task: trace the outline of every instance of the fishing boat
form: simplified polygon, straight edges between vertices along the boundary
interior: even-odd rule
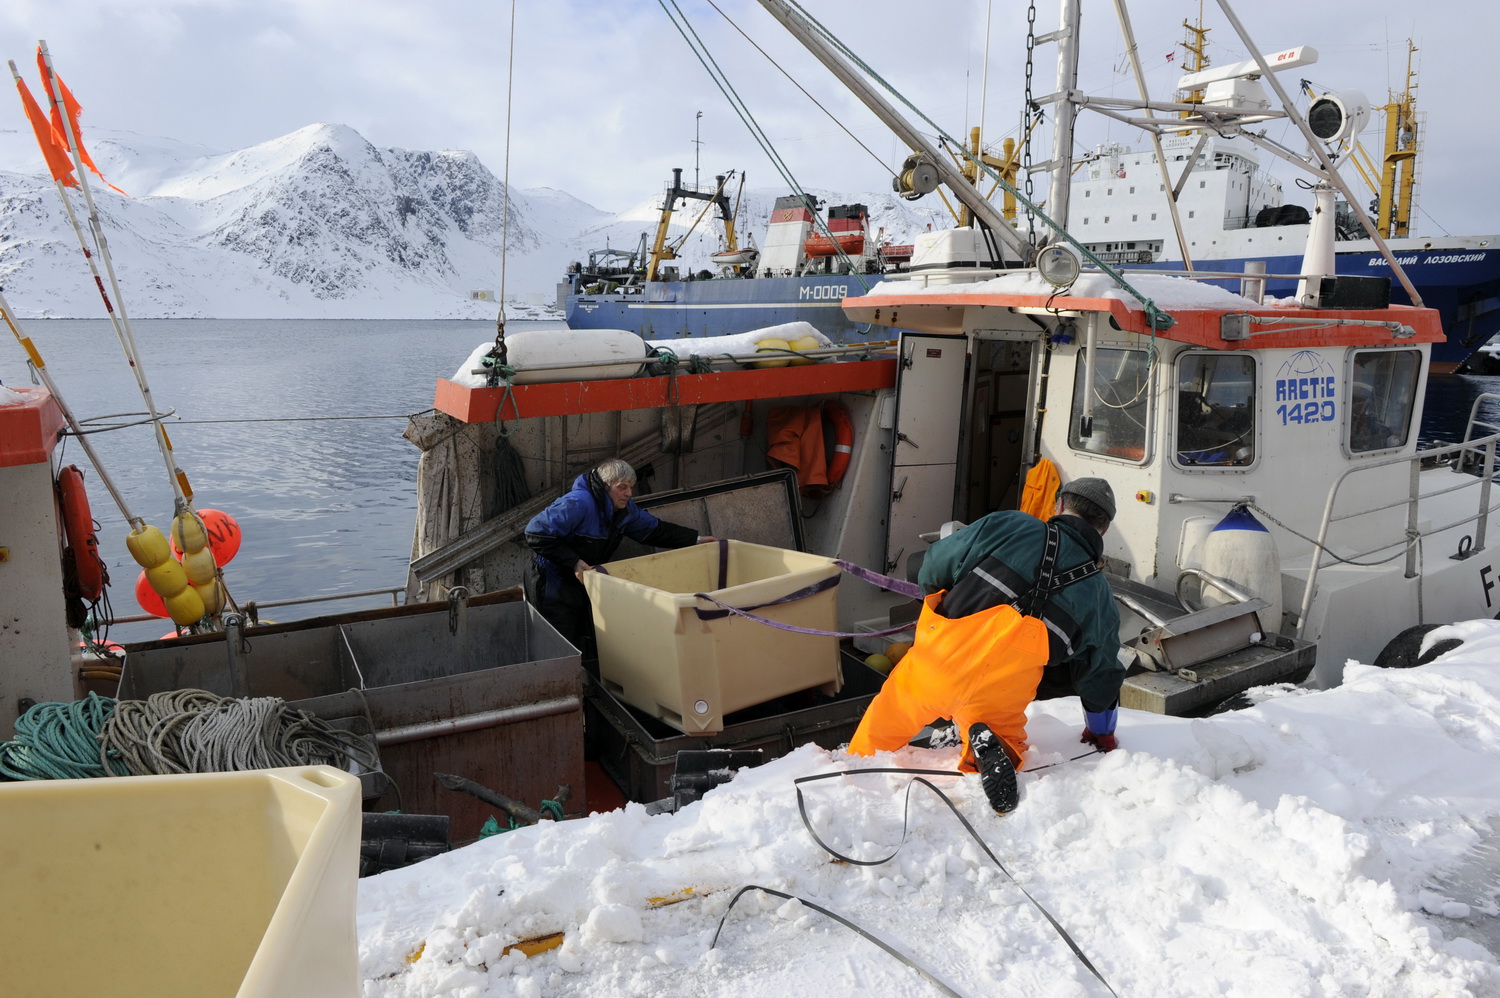
[[[1463,443],[1419,451],[1417,437],[1434,348],[1445,340],[1439,311],[1393,302],[1387,281],[1335,269],[1334,180],[1320,179],[1317,212],[1294,269],[1301,278],[1289,298],[1270,293],[1262,268],[1246,268],[1230,290],[1205,281],[1081,264],[1089,249],[1066,233],[1004,269],[894,274],[839,303],[847,321],[891,337],[890,346],[845,344],[810,353],[817,365],[765,370],[747,353],[739,370],[546,386],[475,387],[440,381],[430,436],[458,435],[474,453],[487,453],[500,433],[522,455],[534,503],[490,518],[477,503],[421,509],[412,596],[429,598],[451,584],[489,588],[518,578],[527,560],[520,526],[600,453],[622,454],[648,470],[647,487],[668,497],[773,471],[767,429],[774,410],[837,405],[851,416],[853,455],[838,487],[795,510],[810,551],[900,578],[909,577],[938,525],[1016,506],[1028,472],[1045,459],[1063,478],[1108,477],[1125,501],[1106,542],[1106,564],[1123,612],[1122,643],[1133,658],[1126,705],[1177,713],[1203,710],[1252,683],[1303,680],[1336,686],[1345,660],[1374,661],[1406,627],[1490,614],[1496,557],[1484,544],[1493,512],[1484,468],[1497,440],[1493,428],[1472,419]],[[860,583],[840,590],[839,628],[895,626],[911,601]],[[1238,118],[1266,114],[1263,101],[1246,99],[1172,121],[1172,129],[1237,132]],[[477,470],[451,461],[447,447],[423,454],[423,481],[467,481]],[[1252,557],[1219,553],[1231,525],[1248,519],[1265,550]],[[767,4],[831,68],[840,58],[803,35],[798,17]],[[706,515],[693,523],[705,532],[731,536],[739,525]],[[1267,73],[1257,61],[1236,78],[1238,87]],[[1077,58],[1077,49],[1061,43],[1060,61]]]
[[[1166,135],[1157,150],[1106,142],[1076,161],[1070,230],[1097,258],[1120,268],[1238,274],[1249,265],[1266,268],[1270,293],[1287,294],[1295,287],[1311,214],[1305,206],[1285,201],[1284,183],[1266,171],[1255,146],[1234,135]],[[882,244],[876,252],[836,254],[832,242],[841,208],[831,208],[825,225],[808,214],[809,227],[798,238],[787,238],[785,211],[797,202],[790,196],[778,200],[765,244],[775,236],[784,249],[757,269],[702,274],[690,281],[667,277],[626,287],[571,278],[559,287],[559,307],[572,328],[631,328],[649,339],[720,335],[798,319],[819,322],[832,337],[846,339],[868,333],[831,313],[829,295],[842,288],[845,297],[866,293],[888,273],[927,268],[1004,266],[998,254],[957,253],[926,232],[913,248]],[[1369,209],[1421,303],[1438,310],[1446,337],[1434,346],[1432,362],[1437,373],[1457,371],[1500,329],[1500,235],[1421,235],[1415,212],[1420,145],[1415,73],[1409,48],[1405,87],[1384,105],[1383,149],[1376,160],[1357,147],[1350,149],[1373,193]],[[1349,201],[1336,198],[1336,269],[1341,275],[1391,277],[1389,261],[1358,224]],[[1208,66],[1205,28],[1186,25],[1184,70],[1174,105],[1200,106],[1222,68]],[[1371,109],[1361,94],[1310,94],[1312,103],[1348,99],[1362,106],[1360,126]],[[1295,61],[1283,57],[1273,65],[1279,70],[1316,61],[1316,51],[1303,45]],[[1019,165],[1012,139],[1008,151],[992,160],[1013,178]],[[894,181],[897,191],[913,195],[908,166]],[[1168,188],[1176,194],[1176,224],[1161,195]],[[1393,301],[1411,303],[1411,291],[1396,283]],[[847,251],[858,248],[859,239],[842,235]],[[830,265],[844,275],[837,283],[827,277]],[[1110,105],[1096,96],[1092,106]]]
[[[501,384],[437,382],[434,413],[415,419],[406,436],[423,451],[407,606],[270,627],[210,613],[173,639],[128,647],[115,690],[128,699],[189,684],[294,701],[357,722],[390,768],[359,774],[429,784],[437,766],[456,759],[528,786],[581,771],[586,729],[615,753],[637,800],[660,796],[664,749],[746,749],[774,755],[811,742],[839,745],[882,678],[847,653],[815,670],[789,655],[757,663],[755,637],[737,643],[751,653],[738,678],[808,673],[812,688],[720,715],[718,703],[657,703],[654,716],[614,695],[602,655],[595,673],[521,598],[525,522],[603,456],[625,456],[639,471],[650,508],[729,540],[692,554],[723,561],[736,544],[774,550],[786,565],[815,563],[834,631],[878,635],[911,624],[915,600],[903,589],[933,536],[996,509],[1015,508],[1030,473],[1048,462],[1062,478],[1108,477],[1122,501],[1103,553],[1107,576],[1121,606],[1126,708],[1187,715],[1218,709],[1240,691],[1274,682],[1337,686],[1346,660],[1375,661],[1409,627],[1492,615],[1498,556],[1489,542],[1499,428],[1472,418],[1463,442],[1422,450],[1415,439],[1442,319],[1434,309],[1389,302],[1389,287],[1336,273],[1329,163],[1292,297],[1268,295],[1263,271],[1247,270],[1233,291],[1180,277],[1081,266],[1088,253],[1063,229],[1041,247],[993,232],[1006,272],[914,271],[837,302],[847,321],[880,333],[800,352],[803,363],[769,367],[759,351],[688,367],[642,349],[640,358],[543,360],[530,370],[488,369]],[[6,539],[0,584],[11,618],[0,632],[0,710],[41,695],[64,700],[89,679],[76,663],[62,578],[88,574],[89,520],[54,460],[67,413],[49,385],[0,404],[0,481],[27,512]],[[826,464],[777,461],[767,428],[789,410],[801,410],[806,433],[832,437]],[[822,61],[852,74],[788,6],[762,0]],[[524,821],[527,809],[457,773],[451,785]],[[1258,103],[1179,120],[1175,128],[1221,129],[1236,113],[1264,115]],[[1079,13],[1072,2],[1055,37],[1065,76]],[[213,549],[193,532],[190,506],[173,532],[187,553]],[[612,631],[652,625],[629,608],[599,622]],[[987,225],[997,218],[971,186],[955,191]],[[540,802],[554,819],[579,813],[562,792]],[[690,729],[688,711],[717,716],[716,731]],[[384,811],[390,787],[374,785],[363,807]],[[147,569],[173,556],[136,540]],[[444,806],[430,784],[405,805]],[[518,474],[529,498],[499,496]],[[158,594],[192,603],[181,586]],[[351,938],[328,945],[348,959]],[[615,566],[624,584],[639,566]]]
[[[519,587],[531,555],[519,537],[526,521],[603,455],[622,455],[640,470],[646,503],[682,503],[679,516],[713,534],[809,552],[898,580],[908,578],[937,528],[1017,505],[1027,474],[1045,459],[1065,478],[1103,475],[1128,497],[1106,551],[1127,623],[1121,636],[1135,666],[1130,705],[1171,712],[1202,711],[1253,684],[1304,677],[1332,686],[1346,659],[1372,660],[1406,626],[1489,613],[1495,561],[1485,543],[1491,514],[1489,481],[1496,434],[1474,419],[1463,443],[1419,452],[1415,435],[1442,321],[1434,310],[1389,302],[1382,281],[1350,280],[1333,269],[1333,211],[1319,211],[1292,299],[1268,294],[1262,271],[1247,271],[1234,291],[1174,277],[1078,267],[1088,250],[1063,232],[1043,248],[1029,245],[956,169],[931,167],[971,211],[975,225],[934,235],[930,248],[981,248],[1008,267],[915,269],[830,303],[847,323],[878,332],[852,344],[827,336],[773,362],[760,348],[694,360],[689,349],[669,359],[639,343],[636,356],[545,357],[436,384],[434,413],[414,420],[407,437],[424,452],[407,608],[279,626],[236,620],[260,636],[247,652],[240,632],[217,622],[135,650],[136,675],[115,678],[139,696],[190,679],[225,693],[269,691],[303,701],[338,696],[347,682],[364,691],[433,679],[403,642],[452,644],[445,656],[466,677],[499,626],[528,635],[519,645],[547,691],[558,655],[524,607]],[[86,519],[44,500],[65,409],[38,395],[8,408],[17,425],[7,459],[42,512],[18,579],[41,579],[46,538]],[[42,584],[21,586],[14,604],[48,625],[25,631],[24,655],[49,682],[7,672],[4,707],[84,689],[52,567]],[[818,482],[772,455],[768,428],[780,413],[800,408],[835,446]],[[401,712],[422,699],[409,690],[384,707],[369,693],[332,707],[366,715],[378,744],[418,743],[454,720]],[[843,633],[900,628],[911,597],[852,582],[840,588],[835,626]],[[1216,526],[1254,516],[1266,529],[1256,578],[1215,561]],[[805,246],[814,206],[802,199],[777,212],[790,239],[767,238],[766,256],[786,245]],[[518,605],[511,620],[465,629],[471,601],[493,592]],[[498,503],[494,456],[512,451],[526,500]],[[911,144],[916,165],[933,162],[921,136],[872,94],[861,94]],[[1228,129],[1254,103],[1173,121],[1173,128]],[[523,706],[474,694],[474,717],[534,719]],[[580,714],[580,691],[557,688],[537,718]],[[867,213],[851,205],[838,232],[864,233]],[[74,574],[90,542],[83,531],[69,547]],[[806,33],[794,14],[769,4],[799,38]],[[287,655],[319,658],[319,670],[287,666]],[[836,740],[838,727],[819,721],[818,737]],[[725,209],[722,179],[706,202]],[[1333,184],[1324,183],[1319,204],[1333,203]],[[187,585],[158,595],[186,600]],[[868,696],[871,680],[844,684]],[[858,715],[845,698],[841,723]]]
[[[559,305],[572,329],[628,329],[650,339],[717,337],[795,321],[816,321],[823,333],[841,339],[857,338],[858,330],[844,320],[838,303],[879,281],[886,271],[907,265],[913,247],[896,245],[869,231],[869,214],[865,204],[835,205],[827,208],[810,194],[777,197],[761,247],[732,245],[709,255],[715,269],[684,275],[665,239],[666,225],[679,198],[713,194],[682,187],[679,169],[677,179],[668,189],[657,240],[663,253],[642,252],[630,269],[573,266],[558,289]]]

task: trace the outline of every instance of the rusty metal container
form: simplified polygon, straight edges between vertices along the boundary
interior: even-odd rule
[[[232,628],[225,633],[128,645],[118,696],[137,700],[168,689],[197,688],[231,696],[275,696],[328,719],[365,717],[373,731],[388,789],[366,809],[450,815],[453,842],[470,840],[496,808],[439,785],[435,773],[461,776],[535,808],[567,786],[574,796],[564,802],[564,814],[577,815],[584,803],[582,677],[580,653],[514,591],[260,627]]]

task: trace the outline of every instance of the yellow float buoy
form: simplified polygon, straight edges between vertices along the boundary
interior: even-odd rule
[[[768,337],[757,342],[756,347],[756,353],[773,353],[777,355],[776,359],[771,359],[754,362],[756,368],[777,368],[786,366],[792,361],[785,354],[791,349],[790,345],[786,340]]]

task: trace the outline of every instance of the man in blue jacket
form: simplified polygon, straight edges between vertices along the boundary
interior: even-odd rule
[[[624,536],[654,547],[679,548],[716,538],[699,535],[696,530],[661,520],[635,505],[633,498],[637,475],[626,461],[617,458],[604,461],[596,469],[577,476],[570,490],[537,515],[525,527],[525,538],[534,555],[534,569],[530,584],[530,597],[539,612],[566,638],[584,652],[583,643],[593,635],[592,611],[580,575],[611,559]]]

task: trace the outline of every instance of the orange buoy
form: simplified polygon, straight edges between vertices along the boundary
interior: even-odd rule
[[[135,597],[142,610],[151,615],[164,618],[169,616],[162,596],[154,590],[150,584],[144,568],[138,576],[135,586]]]

